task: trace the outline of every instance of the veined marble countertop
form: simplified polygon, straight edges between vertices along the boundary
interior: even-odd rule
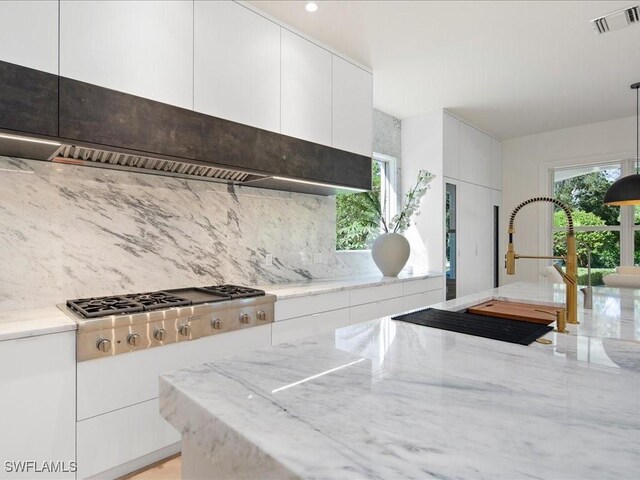
[[[386,277],[379,275],[350,276],[331,279],[318,280],[314,280],[303,282],[269,285],[262,285],[258,287],[272,294],[276,295],[279,300],[290,298],[312,295],[329,293],[343,290],[383,285],[435,277],[442,277],[443,273],[430,272],[421,274],[413,273],[402,273],[397,277]]]
[[[77,325],[74,320],[54,306],[42,308],[0,312],[0,341],[4,340],[27,337],[77,329]],[[402,274],[398,277],[384,277],[377,275],[344,277],[333,279],[320,280],[298,283],[263,285],[258,287],[276,295],[280,299],[290,298],[364,287],[422,279],[429,277],[442,277],[441,273],[431,273],[427,274]]]
[[[0,312],[0,341],[19,338],[23,338],[40,335],[55,333],[77,329],[77,324],[67,315],[54,306],[42,308],[13,311]]]
[[[228,448],[253,467],[277,465],[289,478],[603,478],[636,479],[640,466],[640,291],[597,288],[592,312],[579,311],[580,325],[572,326],[569,334],[548,333],[554,344],[527,347],[394,321],[387,317],[339,329],[335,333],[272,347],[233,358],[164,374],[160,379],[160,409],[163,416],[208,458],[215,462],[217,450]],[[564,303],[563,286],[518,283],[440,305],[452,310],[493,298],[556,304]]]

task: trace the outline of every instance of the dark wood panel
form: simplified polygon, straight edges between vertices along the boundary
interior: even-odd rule
[[[81,82],[60,77],[60,137],[92,144],[117,147],[160,155],[177,157],[270,174],[280,174],[282,161],[278,134],[139,97]]]
[[[0,128],[20,132],[31,133],[55,137],[58,135],[58,76],[51,74],[5,62],[0,61]]]
[[[284,169],[283,174],[292,177],[371,190],[371,158],[283,135],[282,140],[282,151],[284,162]]]
[[[365,189],[371,189],[371,158],[267,131],[230,121],[74,80],[60,77],[60,138],[87,144],[144,152],[150,155],[175,157],[224,166],[231,169],[243,169],[270,175],[279,175],[314,181]]]

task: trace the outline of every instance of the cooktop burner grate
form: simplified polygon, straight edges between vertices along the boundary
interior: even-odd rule
[[[191,305],[191,301],[187,299],[162,291],[153,292],[133,294],[125,295],[124,297],[138,303],[142,304],[145,311],[153,310],[157,309]]]
[[[219,295],[227,295],[233,298],[246,298],[251,297],[264,296],[265,292],[262,290],[234,285],[228,284],[223,285],[202,287]]]
[[[143,305],[123,296],[113,296],[109,297],[96,297],[83,299],[67,300],[67,306],[87,318],[91,318],[119,314],[142,312],[144,309]]]
[[[71,300],[66,301],[68,307],[85,318],[91,318],[145,312],[167,308],[189,306],[204,303],[209,303],[241,298],[264,296],[264,291],[247,287],[226,284],[201,288],[187,288],[171,290],[120,295],[116,296],[99,297]]]

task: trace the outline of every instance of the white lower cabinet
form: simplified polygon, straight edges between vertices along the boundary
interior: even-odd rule
[[[417,293],[403,297],[403,311],[413,310],[423,308],[425,308],[430,305],[444,301],[443,289]]]
[[[351,306],[358,305],[394,298],[400,297],[404,295],[404,290],[403,283],[400,282],[391,284],[372,286],[373,287],[358,288],[351,290]]]
[[[276,344],[290,342],[310,336],[331,332],[338,328],[427,306],[444,301],[444,277],[430,277],[417,280],[409,280],[387,284],[353,288],[336,292],[279,300],[276,304],[276,319],[272,328],[272,343]]]
[[[275,319],[276,323],[281,320],[302,317],[322,312],[336,310],[343,308],[348,308],[350,304],[350,295],[349,291],[338,291],[329,293],[291,298],[277,301],[275,304]]]
[[[272,333],[272,344],[277,344],[289,342],[302,338],[327,333],[350,324],[350,315],[349,308],[343,308],[343,309],[313,314],[303,317],[295,318],[281,321],[273,324]]]
[[[134,470],[138,465],[118,472],[118,468],[141,457],[163,450],[175,444],[175,452],[179,451],[180,434],[159,415],[159,403],[157,398],[151,400],[81,421],[77,423],[78,459],[78,479],[84,479],[100,474],[98,478],[116,478],[130,470]],[[157,460],[167,456],[163,453]],[[149,463],[154,460],[150,460],[143,463]],[[114,469],[113,473],[108,471]]]
[[[375,319],[381,317],[401,313],[403,310],[404,297],[399,297],[365,304],[353,306],[351,308],[351,324],[353,324]]]
[[[116,478],[153,461],[139,463],[139,458],[168,450],[169,455],[173,445],[180,440],[179,434],[158,414],[158,376],[164,372],[196,365],[228,356],[240,354],[271,345],[271,324],[269,324],[141,351],[78,363],[77,399],[78,403],[77,424],[79,479],[98,475],[102,478]]]
[[[63,478],[75,478],[75,473],[69,471],[47,472],[38,473],[33,468],[44,469],[46,461],[50,465],[59,462],[61,470],[71,470],[76,460],[75,449],[75,331],[10,340],[0,341],[0,409],[2,416],[0,431],[0,478],[58,479]],[[36,462],[36,466],[17,474],[20,468],[18,462]]]

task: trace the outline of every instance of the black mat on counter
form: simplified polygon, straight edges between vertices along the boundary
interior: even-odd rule
[[[392,319],[425,326],[476,336],[512,343],[524,345],[529,345],[537,339],[553,329],[552,327],[540,324],[460,312],[453,312],[430,308],[392,317]]]

